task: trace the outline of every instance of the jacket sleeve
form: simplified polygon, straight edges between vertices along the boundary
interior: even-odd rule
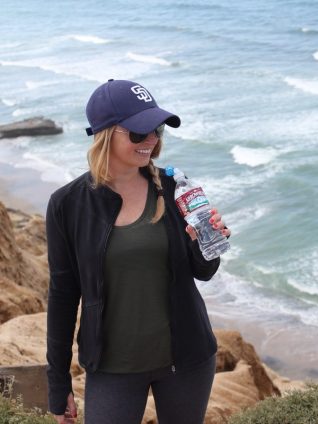
[[[71,262],[69,248],[55,209],[54,203],[51,196],[48,204],[46,218],[46,227],[50,278],[48,298],[47,327],[47,365],[49,409],[54,414],[64,414],[67,403],[67,398],[72,389],[72,384],[70,370],[72,355],[72,345],[76,321],[78,307],[81,294],[78,280],[75,275]]]
[[[188,247],[190,264],[194,278],[199,280],[206,281],[210,280],[217,271],[219,267],[220,263],[220,257],[208,261],[204,259],[200,250],[199,245],[197,240],[192,241],[191,238],[188,243]]]

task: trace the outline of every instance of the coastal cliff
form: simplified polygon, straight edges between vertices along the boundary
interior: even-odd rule
[[[27,214],[21,211],[6,207],[0,201],[0,366],[46,364],[46,306],[49,277],[47,259],[45,224],[43,217],[37,214]],[[279,376],[263,364],[252,345],[243,340],[239,332],[232,330],[215,330],[219,347],[217,357],[217,372],[208,406],[205,423],[215,424],[222,421],[226,423],[227,418],[245,407],[253,405],[269,396],[279,396],[287,389],[302,385]],[[74,339],[71,371],[73,378],[75,395],[80,407],[83,407],[85,376],[84,370],[79,366],[77,359],[77,346]],[[142,424],[157,423],[154,400],[150,392]]]

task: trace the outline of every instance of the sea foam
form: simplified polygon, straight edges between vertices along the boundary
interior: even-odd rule
[[[23,161],[19,162],[14,165],[17,168],[29,168],[34,169],[40,172],[42,181],[47,182],[55,182],[61,184],[69,182],[74,178],[68,171],[63,168],[52,163],[42,158],[37,155],[32,153],[27,152],[23,154]]]
[[[47,57],[36,58],[20,61],[0,61],[0,65],[4,66],[41,69],[43,71],[65,76],[78,78],[90,81],[105,82],[105,67],[108,67],[108,75],[116,75],[118,79],[124,79],[126,75],[130,74],[131,78],[135,78],[141,73],[145,71],[145,65],[142,64],[134,66],[128,63],[124,64],[123,63],[117,64],[116,62],[109,64],[103,56],[98,56],[94,62],[94,63],[84,60],[75,63]]]
[[[88,71],[88,65],[82,67],[77,62],[77,65],[73,64],[69,65],[66,63],[61,63],[49,62],[51,61],[44,58],[39,59],[33,59],[22,61],[0,61],[0,65],[5,66],[19,67],[26,68],[35,68],[40,69],[47,72],[51,72],[58,75],[63,75],[81,78],[81,79],[93,81],[101,81],[94,75],[91,76]],[[31,85],[29,82],[29,89],[35,88],[34,84],[31,81]],[[94,73],[94,68],[90,68],[91,72]]]
[[[255,167],[267,164],[273,160],[280,153],[276,149],[270,148],[251,148],[235,145],[231,150],[234,160],[234,162],[238,164],[247,165],[251,167]]]
[[[223,216],[225,222],[231,223],[231,229],[233,233],[237,234],[248,228],[251,223],[260,219],[266,215],[270,213],[270,208],[263,206],[255,206],[251,207],[242,208],[227,214]]]
[[[102,38],[97,36],[91,35],[90,35],[71,34],[64,37],[67,39],[73,40],[85,43],[100,44],[106,44],[111,42],[111,40]]]
[[[284,80],[287,84],[306,93],[308,93],[318,95],[318,80],[307,80],[289,77],[284,78]]]
[[[306,285],[302,282],[300,282],[297,280],[293,278],[288,278],[288,281],[289,285],[290,285],[299,291],[299,292],[312,295],[318,296],[318,286],[307,284]]]
[[[32,90],[45,86],[57,84],[57,82],[55,81],[26,81],[25,84],[27,88],[27,89]]]
[[[234,315],[236,310],[240,314],[243,309],[245,314],[251,319],[258,319],[262,315],[264,322],[275,317],[285,318],[288,320],[296,320],[308,325],[318,326],[318,322],[317,315],[318,309],[316,304],[312,305],[312,308],[308,308],[308,303],[300,299],[285,298],[281,296],[273,297],[271,291],[265,290],[263,286],[256,281],[252,281],[232,274],[224,270],[217,273],[213,278],[213,285],[200,282],[198,285],[206,300],[209,298],[220,300],[225,310],[229,304]],[[214,315],[216,311],[210,311],[208,306],[208,312]]]
[[[318,30],[306,27],[302,27],[301,30],[301,32],[305,33],[314,34],[318,34]]]
[[[30,113],[30,110],[28,109],[17,109],[13,111],[12,116],[17,117],[26,115]]]
[[[18,103],[15,100],[6,98],[2,98],[1,101],[5,106],[7,106],[11,107],[16,105]]]
[[[209,198],[213,199],[213,204],[217,205],[222,204],[225,208],[227,204],[232,205],[233,201],[238,201],[253,187],[262,186],[267,181],[274,178],[278,174],[285,170],[286,165],[280,162],[275,161],[257,170],[257,172],[251,167],[242,168],[242,172],[238,175],[230,174],[225,175],[223,178],[219,178],[217,185],[211,177],[201,177],[195,179],[205,190]]]
[[[149,55],[145,55],[137,54],[131,52],[127,52],[126,57],[134,61],[152,64],[155,64],[163,66],[173,66],[175,63],[168,61],[165,59],[158,57]]]

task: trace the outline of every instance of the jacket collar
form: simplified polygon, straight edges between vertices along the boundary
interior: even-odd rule
[[[93,180],[94,182],[92,175],[90,171],[85,172],[85,181],[88,188],[96,194],[99,195],[109,197],[120,197],[120,195],[114,191],[109,187],[105,185],[101,184],[95,188],[93,188]],[[152,182],[152,177],[148,169],[148,167],[141,167],[143,168],[139,168],[141,174],[150,182]]]

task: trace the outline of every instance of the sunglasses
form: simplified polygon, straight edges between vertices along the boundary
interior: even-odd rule
[[[162,124],[150,133],[142,134],[126,130],[125,131],[116,129],[113,131],[123,133],[129,133],[129,138],[131,142],[136,144],[140,143],[145,140],[148,136],[150,134],[155,133],[156,137],[161,138],[164,132],[164,130],[165,124]]]

